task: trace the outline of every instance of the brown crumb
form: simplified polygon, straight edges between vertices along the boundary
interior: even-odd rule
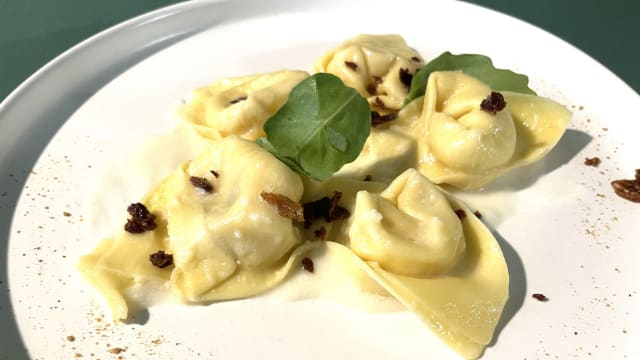
[[[347,67],[353,71],[357,71],[358,65],[355,63],[350,61],[346,61],[344,62]]]
[[[585,158],[584,165],[596,167],[600,166],[601,160],[599,157],[594,157],[592,158]]]
[[[124,349],[117,347],[115,347],[107,350],[109,353],[116,354],[116,355],[121,353],[121,352],[125,351]]]
[[[219,178],[219,176],[220,176],[218,172],[214,170],[210,170],[210,172],[214,177]]]
[[[412,80],[414,75],[408,70],[410,69],[400,68],[399,73],[399,78],[402,84],[408,89],[410,88]]]
[[[474,211],[474,215],[479,219],[483,218],[482,217],[482,215],[479,211],[475,210],[477,211]]]
[[[314,271],[314,264],[312,260],[310,258],[306,257],[304,258],[303,258],[301,262],[303,269],[311,273],[315,272]]]
[[[372,76],[372,78],[375,84],[378,85],[383,83],[383,81],[382,77],[376,76]]]
[[[65,211],[64,213],[63,211],[63,216],[68,217],[72,216],[71,215],[71,213]]]
[[[533,295],[532,293],[532,298],[533,298],[541,302],[546,302],[550,299],[544,295],[540,293],[534,293]]]
[[[190,182],[194,187],[199,189],[206,193],[210,193],[213,191],[213,187],[211,183],[205,178],[202,177],[190,176],[189,180]]]
[[[467,216],[465,211],[462,209],[458,209],[454,211],[456,215],[457,215],[460,220],[464,219]]]
[[[164,268],[173,265],[173,256],[174,255],[165,253],[163,250],[159,250],[159,251],[150,255],[149,258],[150,262],[155,266],[159,268]]]
[[[72,335],[70,335],[66,337],[66,340],[70,342],[74,342],[75,341],[75,337]]]
[[[230,100],[229,103],[231,105],[235,104],[239,102],[244,101],[247,99],[247,95],[243,96]]]
[[[277,211],[280,216],[302,222],[305,221],[304,214],[304,210],[302,205],[298,202],[292,200],[286,196],[281,194],[272,193],[266,192],[261,192],[260,196],[263,200],[272,205],[276,206]]]
[[[83,355],[80,353],[75,353],[74,356],[76,358],[81,358]]]
[[[367,85],[366,90],[369,95],[374,95],[376,93],[377,87],[375,84],[372,83]]]
[[[385,123],[395,120],[397,117],[397,113],[392,113],[385,115],[381,115],[376,111],[372,111],[371,114],[371,126],[376,127]]]
[[[635,169],[635,180],[624,180],[626,179],[616,180],[612,181],[611,184],[613,188],[615,193],[619,196],[627,200],[634,202],[640,202],[640,169]]]
[[[324,240],[326,235],[326,228],[323,226],[315,230],[314,231],[314,236],[319,239],[322,240]]]
[[[335,190],[333,196],[330,198],[326,196],[320,199],[310,202],[302,204],[304,210],[305,228],[309,228],[314,219],[320,218],[324,218],[325,221],[330,222],[345,219],[350,216],[350,212],[346,209],[338,205],[342,195],[342,193]]]
[[[495,115],[498,112],[502,110],[506,107],[506,103],[503,96],[498,92],[492,92],[480,103],[480,108],[485,111]]]
[[[144,204],[140,203],[133,203],[128,206],[127,211],[131,216],[127,221],[124,227],[125,231],[132,233],[142,233],[146,231],[154,230],[158,226],[155,222],[156,216],[149,211]]]
[[[387,108],[385,103],[384,103],[380,97],[376,96],[375,99],[375,104],[378,108],[382,109],[386,109]]]

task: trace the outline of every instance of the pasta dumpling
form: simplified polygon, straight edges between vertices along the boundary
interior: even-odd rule
[[[229,137],[212,143],[209,149],[193,161],[186,163],[165,179],[143,201],[156,217],[157,229],[139,234],[124,232],[104,241],[90,254],[80,260],[79,269],[108,300],[115,320],[127,317],[127,306],[124,294],[126,289],[136,284],[155,280],[172,289],[182,301],[195,302],[229,299],[251,296],[271,288],[285,277],[298,257],[306,251],[300,231],[291,219],[279,215],[276,208],[261,197],[264,192],[283,195],[294,201],[299,201],[303,193],[303,185],[299,176],[265,150],[254,143],[235,137]],[[173,256],[173,266],[161,270],[149,261],[149,255],[159,250]]]
[[[363,97],[367,98],[372,107],[382,111],[389,110],[398,110],[402,108],[404,100],[408,93],[412,75],[423,66],[422,58],[416,51],[410,48],[402,37],[398,35],[359,35],[345,42],[327,53],[316,62],[314,68],[315,72],[326,72],[336,75],[348,86],[356,89]]]
[[[456,70],[430,73],[424,98],[418,98],[405,109],[391,128],[413,137],[417,143],[418,159],[417,168],[434,183],[451,185],[464,190],[480,188],[507,171],[536,161],[550,151],[561,138],[571,117],[571,113],[563,106],[551,100],[533,95],[505,92],[501,93],[507,106],[497,111],[481,109],[481,105],[492,93],[491,89],[479,80]]]
[[[283,70],[269,73],[230,78],[219,80],[207,86],[194,90],[186,104],[180,109],[180,113],[186,120],[194,125],[200,134],[206,138],[213,139],[234,135],[250,140],[266,136],[263,129],[264,122],[285,103],[292,88],[308,76],[308,72],[293,70]]]

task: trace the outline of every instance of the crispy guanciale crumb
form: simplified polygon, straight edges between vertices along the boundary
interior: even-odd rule
[[[153,230],[157,228],[155,221],[156,216],[149,211],[144,204],[140,203],[133,203],[128,206],[127,211],[131,216],[127,221],[124,227],[125,231],[132,233],[144,233],[142,232]]]
[[[612,181],[611,184],[613,188],[615,193],[619,196],[627,200],[634,202],[640,202],[640,169],[635,169],[635,180],[626,180],[624,179]]]
[[[480,108],[485,111],[491,113],[495,115],[498,112],[502,110],[506,107],[506,103],[503,96],[498,92],[491,92],[489,96],[482,101],[480,105]]]
[[[306,257],[304,258],[303,258],[301,262],[303,269],[311,273],[315,272],[314,271],[314,264],[312,260],[310,258]]]
[[[210,193],[213,192],[213,186],[206,178],[202,177],[190,176],[189,180],[190,182],[194,187],[199,189],[206,193]]]
[[[173,265],[173,256],[174,255],[165,253],[163,250],[159,250],[159,251],[150,255],[149,258],[150,262],[155,266],[159,268],[164,268]]]
[[[219,176],[220,176],[218,172],[214,170],[210,170],[210,172],[214,177],[219,178]]]
[[[467,217],[466,212],[462,209],[458,209],[454,211],[458,218],[462,220],[463,219]]]
[[[305,220],[304,215],[304,210],[302,205],[298,202],[292,200],[286,196],[281,194],[272,193],[266,192],[261,192],[260,196],[263,200],[272,205],[276,206],[277,211],[280,216],[302,222]]]
[[[483,218],[482,217],[482,215],[479,211],[475,210],[477,211],[474,211],[474,215],[479,219]]]
[[[233,99],[229,101],[229,104],[232,105],[242,101],[245,101],[247,98],[246,94],[245,96],[238,97]]]
[[[359,66],[355,63],[350,61],[346,61],[344,62],[347,67],[353,71],[356,71],[358,67]]]
[[[414,75],[408,70],[410,69],[400,68],[399,73],[399,78],[401,82],[405,87],[410,88],[412,80]]]
[[[377,89],[377,85],[372,83],[371,83],[367,85],[366,90],[370,96],[375,94]]]
[[[544,294],[538,293],[534,293],[533,295],[532,293],[532,298],[533,298],[541,302],[545,302],[549,300]]]
[[[338,205],[340,198],[341,200],[342,192],[334,191],[332,198],[326,197],[310,202],[302,204],[304,210],[305,228],[309,228],[314,219],[323,218],[328,222],[344,219],[350,217],[350,212],[346,209]]]
[[[584,165],[596,167],[600,166],[601,160],[599,157],[594,157],[592,158],[585,158]]]
[[[319,239],[322,240],[324,240],[326,235],[326,228],[323,226],[315,230],[314,231],[314,236]]]
[[[395,120],[397,117],[397,113],[390,113],[386,115],[381,115],[376,111],[372,111],[371,114],[371,124],[374,128],[382,124]]]

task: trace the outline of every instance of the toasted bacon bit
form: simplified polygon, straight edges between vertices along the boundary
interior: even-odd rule
[[[390,113],[386,115],[381,115],[376,111],[372,111],[371,114],[371,124],[374,128],[382,124],[395,120],[397,117],[397,113]]]
[[[210,172],[213,176],[217,178],[219,177],[219,173],[213,170],[210,170]]]
[[[417,62],[421,62],[421,60],[417,57],[415,56],[411,58],[412,61]]]
[[[466,212],[462,209],[458,209],[454,211],[458,218],[462,220],[462,219],[466,218]]]
[[[213,187],[209,181],[205,178],[201,177],[191,176],[189,179],[190,183],[195,187],[199,189],[200,189],[206,193],[210,193],[213,191]]]
[[[506,107],[506,103],[503,96],[498,92],[490,92],[492,93],[486,97],[480,104],[481,109],[487,112],[491,113],[495,115],[498,112],[502,110]]]
[[[280,216],[302,222],[305,221],[303,205],[297,202],[292,200],[286,196],[281,194],[272,193],[266,192],[261,192],[260,196],[263,200],[272,205],[276,206],[277,211]]]
[[[383,82],[383,81],[382,77],[376,76],[372,76],[372,78],[375,84],[378,85],[382,84]]]
[[[545,295],[538,293],[536,293],[532,295],[533,298],[541,302],[545,302],[549,300]]]
[[[474,215],[479,219],[483,218],[482,217],[482,215],[479,211],[475,210],[477,211],[474,211]]]
[[[315,272],[314,271],[314,264],[312,260],[310,258],[306,257],[304,258],[303,258],[301,262],[303,269],[311,273]]]
[[[358,67],[359,66],[355,63],[350,61],[344,61],[345,65],[351,69],[352,71],[356,71]]]
[[[377,87],[375,84],[368,84],[366,88],[366,90],[370,95],[374,95],[376,93]]]
[[[159,268],[164,268],[173,265],[173,256],[174,255],[165,253],[163,250],[159,250],[159,251],[150,255],[149,258],[150,262],[155,266]]]
[[[598,157],[595,157],[591,158],[585,158],[584,164],[588,166],[598,167],[601,162],[601,159]]]
[[[350,216],[350,212],[346,209],[338,205],[340,199],[343,193],[334,191],[332,198],[325,197],[302,205],[304,209],[305,228],[309,228],[313,220],[320,218],[324,218],[325,221],[330,222],[345,219]]]
[[[324,240],[326,235],[326,228],[323,226],[315,230],[314,231],[314,236],[319,239],[322,240]]]
[[[140,203],[133,203],[128,206],[127,211],[131,216],[127,221],[124,227],[125,231],[132,233],[142,233],[146,231],[154,230],[158,226],[155,222],[156,216],[149,211],[144,204]]]
[[[364,181],[371,181],[372,179],[372,175],[369,174],[364,177]]]
[[[406,86],[408,88],[410,88],[413,76],[409,70],[410,69],[400,68],[399,73],[399,78],[402,84]]]
[[[229,103],[231,105],[235,104],[239,102],[244,101],[247,99],[247,95],[243,96],[230,100]]]
[[[617,195],[627,200],[634,202],[640,202],[640,169],[635,169],[635,180],[616,180],[611,182],[612,187]]]

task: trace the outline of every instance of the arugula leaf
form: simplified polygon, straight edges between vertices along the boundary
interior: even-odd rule
[[[425,94],[428,78],[431,73],[435,71],[443,71],[458,70],[476,78],[488,85],[493,91],[510,91],[519,93],[536,95],[536,93],[528,87],[528,77],[505,69],[498,69],[494,67],[490,58],[484,55],[472,54],[468,54],[454,55],[449,52],[445,52],[428,63],[413,76],[409,93],[404,103],[405,105],[417,98]]]
[[[258,139],[257,143],[280,159],[295,171],[321,181],[328,178],[345,164],[357,159],[371,130],[371,112],[368,102],[355,89],[345,86],[341,80],[335,76],[327,73],[317,73],[304,80],[293,88],[286,103],[264,123],[264,129],[268,137]]]

